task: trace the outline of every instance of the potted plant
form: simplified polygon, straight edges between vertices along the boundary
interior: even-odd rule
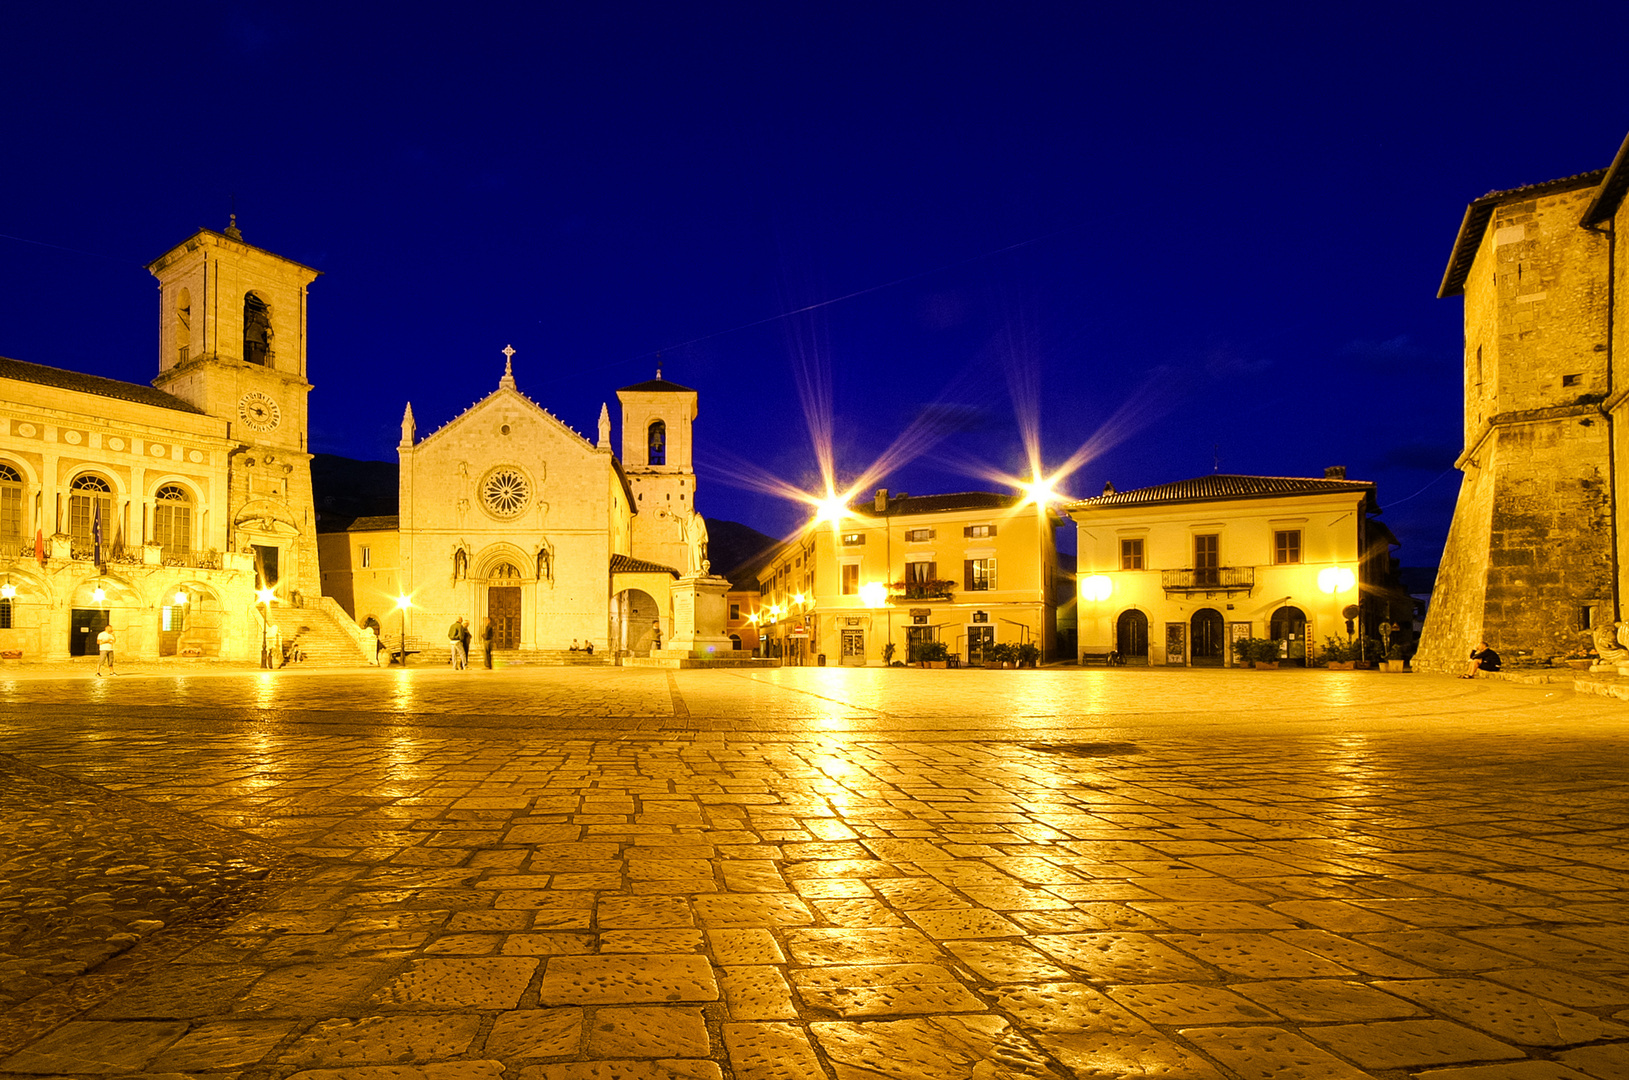
[[[1041,650],[1032,642],[1025,642],[1018,647],[1018,661],[1020,667],[1037,668]]]
[[[1281,656],[1281,646],[1279,641],[1267,639],[1253,639],[1254,647],[1252,651],[1253,661],[1253,666],[1259,669],[1270,670],[1277,670]]]
[[[926,668],[946,668],[948,660],[948,649],[943,641],[925,641],[917,643],[914,649],[915,657],[920,666]]]
[[[1352,650],[1349,644],[1331,636],[1326,638],[1322,658],[1327,668],[1334,670],[1353,670]]]
[[[891,667],[896,648],[895,642],[890,641],[885,644],[883,651],[884,664]]]
[[[1382,670],[1389,672],[1404,672],[1406,664],[1403,656],[1401,639],[1396,636],[1396,631],[1400,629],[1399,625],[1388,620],[1379,624],[1378,629],[1381,634],[1381,643]]]
[[[1017,645],[1013,643],[999,643],[986,648],[984,655],[986,667],[997,668],[1013,668],[1017,660]]]

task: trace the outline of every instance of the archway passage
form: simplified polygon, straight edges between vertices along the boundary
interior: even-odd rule
[[[496,566],[488,576],[487,612],[493,627],[493,649],[498,650],[512,650],[520,647],[522,629],[521,616],[521,578],[518,569],[508,562]]]
[[[1191,646],[1191,661],[1194,666],[1221,666],[1224,656],[1224,621],[1221,613],[1214,609],[1206,608],[1195,612],[1191,620],[1190,632]]]
[[[1291,606],[1283,606],[1274,611],[1269,620],[1269,635],[1272,640],[1287,643],[1287,647],[1281,645],[1281,653],[1285,659],[1304,665],[1307,657],[1306,616],[1301,609]]]
[[[648,655],[652,648],[657,647],[657,626],[661,611],[654,597],[641,589],[626,589],[617,594],[614,601],[612,635],[613,648],[625,655]]]
[[[1149,650],[1148,643],[1148,632],[1149,626],[1146,614],[1135,608],[1122,613],[1117,621],[1116,648],[1123,661],[1130,663],[1147,663]]]

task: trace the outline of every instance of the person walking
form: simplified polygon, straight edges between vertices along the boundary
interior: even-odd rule
[[[472,638],[472,633],[467,620],[460,616],[460,640],[462,659],[460,670],[467,670]]]
[[[462,622],[460,618],[455,618],[449,627],[448,638],[450,645],[450,662],[453,670],[462,670],[465,665],[465,659],[463,653],[463,635]]]
[[[104,665],[110,675],[118,675],[114,669],[114,650],[116,639],[110,625],[104,627],[97,636],[98,654],[98,662],[96,673],[98,677],[102,676]]]
[[[484,665],[487,670],[492,670],[492,657],[494,630],[490,616],[484,618],[480,634],[480,639],[483,647]]]

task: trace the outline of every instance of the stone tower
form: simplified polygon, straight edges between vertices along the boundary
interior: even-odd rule
[[[1615,619],[1615,517],[1613,505],[1611,341],[1611,234],[1586,225],[1586,212],[1598,198],[1606,170],[1486,195],[1469,205],[1438,296],[1464,298],[1464,449],[1455,464],[1464,475],[1415,665],[1422,670],[1462,670],[1469,652],[1482,636],[1509,661],[1529,655],[1541,661],[1577,650],[1592,623]]]
[[[307,288],[320,272],[244,242],[234,217],[224,232],[203,229],[147,266],[160,283],[160,371],[153,385],[227,421],[229,435],[240,447],[231,454],[227,533],[230,549],[255,555],[258,576],[275,587],[283,603],[295,592],[314,597],[320,594],[307,420]]]
[[[658,368],[657,378],[618,389],[617,395],[622,408],[622,464],[634,498],[636,513],[632,522],[632,555],[686,572],[690,554],[685,532],[695,507],[696,478],[693,467],[692,427],[697,414],[697,391],[663,379]]]

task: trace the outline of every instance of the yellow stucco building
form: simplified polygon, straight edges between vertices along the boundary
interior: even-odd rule
[[[851,505],[839,519],[814,521],[773,556],[761,578],[756,618],[768,652],[794,662],[873,666],[907,659],[915,642],[939,642],[962,662],[979,662],[990,645],[1032,643],[1046,660],[1056,653],[1059,603],[1068,601],[1072,582],[1060,565],[1054,537],[1063,517],[1020,496],[983,492],[922,496],[891,494],[883,488],[872,501]]]
[[[1343,469],[1333,468],[1322,479],[1217,475],[1119,492],[1109,488],[1100,496],[1079,500],[1065,507],[1077,527],[1080,650],[1084,659],[1102,659],[1112,651],[1131,664],[1221,666],[1234,663],[1230,641],[1245,638],[1278,640],[1285,660],[1305,662],[1310,642],[1347,638],[1346,607],[1359,605],[1362,614],[1352,629],[1373,632],[1389,610],[1380,600],[1394,536],[1372,516],[1379,512],[1373,483],[1347,480]]]

